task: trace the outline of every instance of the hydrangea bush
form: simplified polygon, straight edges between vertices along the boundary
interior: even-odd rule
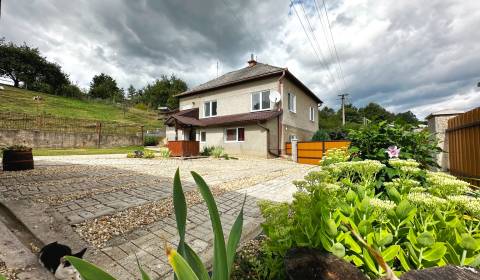
[[[400,159],[393,157],[384,163],[374,160],[352,161],[351,162],[334,160],[323,164],[322,170],[313,172],[306,176],[304,180],[295,183],[299,190],[295,195],[292,204],[277,204],[269,202],[261,202],[260,207],[265,220],[263,227],[267,239],[263,246],[264,251],[269,252],[271,265],[265,265],[265,275],[270,279],[284,279],[283,271],[279,267],[287,250],[293,247],[303,247],[322,248],[356,265],[372,278],[381,278],[385,272],[371,253],[355,238],[354,233],[358,233],[367,243],[381,254],[385,262],[398,274],[413,269],[419,269],[449,264],[475,266],[480,266],[480,200],[470,188],[468,184],[444,173],[425,171],[419,162],[412,159]],[[379,180],[386,167],[392,169],[390,177],[385,181]]]

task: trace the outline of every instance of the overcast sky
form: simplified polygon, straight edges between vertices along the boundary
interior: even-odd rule
[[[469,109],[480,105],[480,94],[476,85],[480,80],[480,0],[343,0],[325,0],[341,67],[338,66],[330,36],[321,0],[317,0],[317,11],[313,0],[296,1],[293,9],[288,0],[163,0],[78,0],[74,1],[54,0],[3,0],[0,35],[10,41],[36,46],[50,60],[59,63],[70,76],[72,81],[86,88],[94,75],[103,72],[113,76],[125,89],[130,84],[141,87],[165,74],[174,74],[183,79],[192,87],[216,77],[217,60],[220,66],[220,74],[246,66],[250,53],[254,52],[260,62],[286,67],[308,86],[329,106],[338,107],[338,93],[350,93],[349,101],[358,107],[374,101],[396,112],[411,110],[420,117],[442,109]],[[297,16],[296,11],[302,20],[320,59],[316,56]],[[305,13],[316,36],[311,35]]]

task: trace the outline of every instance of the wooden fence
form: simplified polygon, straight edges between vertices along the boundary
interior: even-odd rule
[[[317,165],[324,155],[327,150],[335,148],[348,148],[350,144],[350,141],[342,140],[335,140],[333,141],[317,141],[301,142],[297,142],[297,162],[305,164],[312,164]],[[289,141],[285,146],[286,154],[291,155],[292,153],[292,145]]]
[[[446,130],[449,144],[449,168],[451,174],[461,178],[476,186],[480,186],[480,107],[479,107],[448,120],[448,129]]]

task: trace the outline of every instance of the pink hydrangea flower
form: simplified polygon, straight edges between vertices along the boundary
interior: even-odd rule
[[[386,151],[390,159],[391,158],[397,158],[399,157],[400,149],[402,148],[397,148],[397,146],[390,146]]]

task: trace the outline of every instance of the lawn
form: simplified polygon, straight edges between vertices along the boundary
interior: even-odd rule
[[[103,148],[82,148],[60,149],[55,149],[43,148],[33,149],[33,156],[51,156],[72,155],[83,155],[106,154],[126,154],[135,150],[142,150],[143,152],[144,146],[127,146],[125,147]]]
[[[153,111],[142,110],[134,108],[130,108],[124,113],[121,104],[109,104],[104,101],[86,100],[82,100],[58,96],[32,91],[21,89],[3,85],[5,89],[0,91],[0,111],[19,112],[31,114],[47,113],[59,117],[64,117],[84,119],[92,119],[104,121],[112,121],[133,124],[140,124],[149,127],[162,127],[163,125],[157,118],[157,114]],[[35,96],[41,96],[43,100],[38,103],[32,99]]]

